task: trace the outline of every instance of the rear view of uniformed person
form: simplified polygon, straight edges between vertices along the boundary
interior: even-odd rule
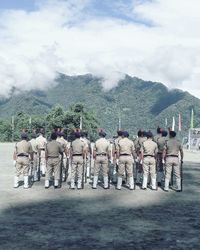
[[[124,130],[122,138],[118,143],[117,148],[117,157],[119,160],[118,176],[117,183],[117,189],[119,190],[121,189],[122,181],[122,177],[124,176],[125,170],[127,175],[130,190],[133,190],[134,188],[133,168],[133,156],[136,157],[135,148],[133,141],[132,142],[129,138],[128,140],[129,134],[126,130],[125,132]]]
[[[51,141],[46,144],[45,155],[47,163],[47,167],[45,179],[45,188],[49,188],[50,184],[50,180],[54,173],[54,188],[57,188],[61,186],[59,186],[60,174],[61,169],[60,168],[60,154],[63,154],[63,150],[64,150],[60,143],[56,141],[57,137],[57,135],[54,131],[51,135]]]
[[[146,132],[147,140],[143,142],[141,149],[141,157],[143,164],[143,180],[142,189],[147,189],[147,185],[148,179],[149,174],[150,174],[151,180],[151,186],[152,190],[157,190],[156,179],[156,160],[158,149],[157,143],[155,143],[152,139],[153,136],[151,132],[149,131],[150,132]]]
[[[176,191],[180,192],[181,190],[181,178],[179,160],[179,151],[180,153],[180,157],[181,163],[183,160],[183,151],[181,143],[175,138],[176,136],[176,132],[174,131],[170,131],[169,134],[169,140],[166,142],[163,153],[163,161],[166,161],[165,178],[165,185],[164,190],[167,191],[169,190],[169,181],[170,183],[172,168],[174,171],[175,178],[176,180],[176,184],[177,188]]]
[[[77,174],[77,188],[80,189],[82,188],[83,174],[83,167],[86,151],[85,141],[84,143],[80,138],[81,137],[80,132],[75,132],[75,139],[71,144],[70,155],[71,153],[71,184],[70,188],[73,189],[75,188],[75,182],[76,172]]]
[[[95,142],[93,154],[93,157],[95,161],[94,164],[94,171],[93,184],[92,188],[95,189],[97,188],[98,177],[100,169],[102,168],[104,184],[104,189],[108,189],[108,174],[109,170],[108,161],[110,158],[110,145],[109,141],[105,139],[106,135],[106,133],[102,131],[100,132],[99,133],[100,139],[99,139]]]
[[[38,181],[38,174],[37,170],[38,164],[38,150],[36,142],[36,137],[37,137],[35,133],[34,133],[30,136],[32,137],[30,141],[32,147],[33,153],[33,159],[32,168],[31,175],[33,175],[33,179],[34,181]]]
[[[164,165],[162,159],[164,147],[168,139],[167,137],[168,133],[167,131],[163,130],[162,131],[162,136],[157,139],[158,150],[157,159],[157,180],[158,186],[161,186],[161,183],[164,179]]]
[[[38,161],[40,165],[41,173],[42,171],[42,176],[44,176],[46,171],[46,167],[45,154],[45,149],[47,142],[46,138],[44,137],[44,133],[42,130],[39,134],[39,135],[36,139],[36,143],[38,150]]]
[[[14,188],[17,188],[19,185],[19,176],[22,175],[23,175],[24,181],[24,187],[25,189],[29,188],[29,184],[28,182],[29,176],[28,178],[29,173],[30,163],[33,159],[33,153],[31,145],[31,143],[27,141],[28,139],[28,137],[26,133],[22,133],[21,136],[21,141],[17,143],[16,142],[13,158],[15,162],[16,160],[16,168],[14,180]],[[30,155],[30,161],[29,157]]]

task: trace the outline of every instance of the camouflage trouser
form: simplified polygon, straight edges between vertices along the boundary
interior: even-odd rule
[[[153,177],[153,179],[156,178],[156,162],[154,157],[148,156],[146,157],[144,157],[143,164],[143,176],[148,177],[149,173],[152,179]]]
[[[94,176],[98,176],[99,174],[100,168],[102,168],[103,177],[104,175],[105,177],[108,176],[109,167],[108,166],[108,157],[106,156],[99,156],[97,155],[95,160],[94,167]]]
[[[59,157],[55,158],[48,158],[47,163],[47,167],[45,179],[48,180],[50,180],[51,176],[52,178],[53,172],[54,174],[54,179],[56,180],[60,180],[60,161]]]
[[[173,168],[174,172],[175,177],[179,179],[180,178],[181,178],[180,172],[180,168],[179,161],[178,157],[168,156],[170,157],[166,157],[166,169],[165,178],[169,180],[171,179],[171,174]]]
[[[126,155],[128,156],[124,155],[126,156],[120,156],[119,159],[118,171],[118,175],[119,177],[123,177],[126,170],[127,176],[128,177],[132,177],[133,175],[133,160],[132,156]]]
[[[29,158],[27,157],[22,156],[18,156],[16,162],[16,168],[15,175],[19,177],[20,175],[27,176],[28,176],[29,172],[29,166],[30,168],[29,162]]]
[[[78,179],[82,179],[83,171],[83,156],[74,156],[72,157],[71,168],[71,179],[75,179],[76,174],[77,172],[77,175]]]

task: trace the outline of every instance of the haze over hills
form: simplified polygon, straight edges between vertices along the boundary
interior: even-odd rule
[[[44,114],[50,110],[55,104],[59,104],[66,108],[75,103],[83,103],[87,109],[95,111],[97,117],[99,121],[100,127],[105,128],[108,132],[112,133],[118,128],[119,116],[121,117],[121,127],[129,130],[135,133],[140,128],[148,129],[157,127],[159,125],[165,128],[165,117],[168,121],[168,126],[172,125],[172,117],[175,116],[176,122],[176,130],[178,125],[178,114],[181,113],[182,119],[182,125],[183,131],[187,131],[189,127],[191,109],[193,108],[195,114],[200,113],[200,100],[186,92],[176,89],[169,91],[163,84],[159,83],[144,81],[135,77],[126,76],[125,79],[120,81],[118,86],[108,91],[104,91],[101,83],[101,79],[91,75],[69,76],[60,74],[59,78],[56,81],[58,82],[57,86],[42,92],[38,90],[27,92],[22,92],[19,94],[14,94],[8,99],[2,99],[0,102],[0,117],[9,118],[18,112],[23,111],[32,114]],[[200,124],[200,119],[195,115],[195,127]]]

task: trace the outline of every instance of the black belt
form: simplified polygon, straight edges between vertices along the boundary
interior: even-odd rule
[[[72,154],[72,156],[83,156],[83,154]]]
[[[30,157],[28,155],[22,154],[20,154],[16,156],[20,157]]]
[[[43,148],[41,148],[39,149],[45,151],[45,149]]]
[[[144,155],[144,157],[156,157],[153,155]]]
[[[46,158],[59,158],[59,156],[49,156]]]
[[[120,154],[120,156],[132,156],[129,154]]]
[[[108,154],[103,153],[101,154],[97,154],[97,156],[106,156]]]
[[[167,155],[167,157],[177,157],[178,159],[178,156],[176,155]]]

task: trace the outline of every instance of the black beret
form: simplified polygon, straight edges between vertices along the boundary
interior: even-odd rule
[[[152,132],[151,131],[147,131],[149,132],[146,132],[146,137],[148,138],[152,138],[153,136]]]
[[[176,132],[175,131],[171,131],[169,132],[170,136],[171,137],[176,137]]]
[[[162,132],[162,136],[165,137],[168,135],[168,132],[164,130]]]
[[[129,137],[129,135],[128,131],[124,131],[123,134],[124,137]]]
[[[22,133],[21,135],[21,139],[27,139],[28,137],[29,136],[25,133]]]
[[[104,137],[106,136],[106,133],[104,131],[100,131],[99,134],[99,136]]]

